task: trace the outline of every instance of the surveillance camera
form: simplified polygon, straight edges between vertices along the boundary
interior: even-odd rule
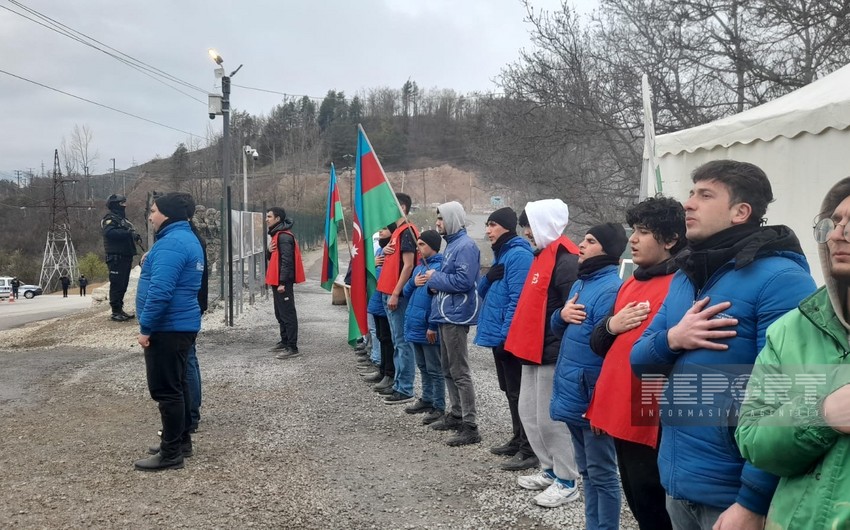
[[[209,113],[209,119],[214,120],[216,116],[217,115],[213,113]]]
[[[258,151],[255,149],[253,149],[251,154],[254,160],[257,160],[259,157]]]

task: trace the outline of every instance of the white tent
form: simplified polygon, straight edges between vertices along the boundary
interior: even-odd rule
[[[708,161],[719,159],[732,159],[754,163],[763,169],[770,178],[776,200],[769,206],[767,214],[768,224],[785,224],[792,228],[800,240],[815,279],[819,284],[823,284],[816,246],[812,236],[812,220],[819,212],[820,205],[827,191],[840,179],[850,175],[850,89],[850,64],[827,76],[783,97],[733,116],[697,127],[656,137],[656,154],[660,168],[664,194],[685,201],[692,186],[690,175],[695,168]]]

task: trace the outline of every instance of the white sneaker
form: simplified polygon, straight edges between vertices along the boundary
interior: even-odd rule
[[[556,480],[541,493],[534,497],[533,502],[540,506],[550,508],[557,507],[577,499],[579,495],[578,489],[574,481],[568,481],[571,486],[560,481]]]
[[[553,476],[546,471],[541,471],[532,475],[521,476],[517,478],[517,482],[520,487],[530,490],[543,490],[550,486],[555,480]]]

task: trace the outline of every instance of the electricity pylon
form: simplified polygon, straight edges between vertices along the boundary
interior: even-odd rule
[[[51,224],[47,236],[39,285],[47,292],[51,292],[57,289],[60,284],[59,279],[65,274],[73,283],[78,278],[78,266],[76,253],[72,242],[68,207],[66,202],[64,184],[68,182],[77,182],[73,179],[66,179],[62,177],[57,148],[54,155],[53,186],[53,197],[50,216]]]

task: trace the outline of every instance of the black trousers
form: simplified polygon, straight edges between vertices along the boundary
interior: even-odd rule
[[[80,296],[85,296],[86,294],[86,290],[87,286],[84,285],[79,287],[80,292]]]
[[[160,450],[164,459],[174,458],[181,454],[181,445],[191,443],[189,428],[191,421],[191,400],[186,374],[188,352],[196,337],[197,333],[181,332],[155,332],[150,337],[150,345],[144,350],[148,389],[152,399],[157,402],[161,417],[162,431]]]
[[[381,352],[381,359],[379,367],[380,374],[386,377],[394,378],[395,374],[394,359],[393,361],[394,348],[389,320],[386,316],[373,315],[375,322],[376,336],[380,344]]]
[[[273,299],[275,315],[279,324],[280,332],[280,340],[289,348],[296,351],[298,350],[298,324],[293,287],[292,283],[285,284],[285,293],[279,293],[276,286],[272,287],[273,291]]]
[[[614,438],[622,485],[629,508],[637,521],[641,530],[672,530],[672,525],[666,507],[666,494],[661,483],[657,463],[658,454],[657,450],[645,445]]]
[[[109,299],[113,314],[123,311],[123,299],[128,286],[130,271],[132,267],[133,256],[109,254],[106,258],[106,262],[109,269],[109,278],[110,282]]]
[[[506,394],[511,417],[513,437],[511,442],[518,448],[520,453],[526,456],[533,456],[534,452],[529,443],[519,416],[518,407],[521,383],[522,365],[521,360],[504,350],[503,345],[493,348],[493,353],[497,374],[500,389]]]
[[[64,285],[62,287],[63,293],[63,297],[67,297],[68,293],[68,291],[69,287]]]

